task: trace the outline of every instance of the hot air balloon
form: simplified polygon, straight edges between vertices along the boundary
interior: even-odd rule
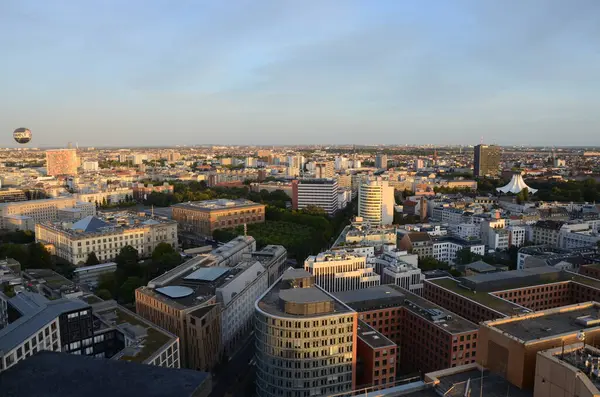
[[[13,136],[16,142],[20,144],[24,144],[29,143],[32,137],[32,134],[30,130],[26,128],[18,128],[13,132]]]

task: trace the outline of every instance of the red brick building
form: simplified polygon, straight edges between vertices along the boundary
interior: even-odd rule
[[[600,301],[600,280],[567,271],[563,271],[550,267],[533,268],[473,276],[456,279],[446,277],[428,280],[424,281],[423,297],[474,322],[486,321],[530,312],[550,309],[588,301]]]
[[[363,321],[359,320],[357,330],[357,389],[372,387],[376,390],[383,389],[394,384],[396,376],[396,363],[397,345],[370,326]]]
[[[475,362],[478,326],[472,322],[444,310],[439,306],[395,285],[383,285],[356,291],[347,291],[336,293],[337,297],[352,308],[359,312],[359,318],[398,345],[398,369],[399,373],[429,372]]]

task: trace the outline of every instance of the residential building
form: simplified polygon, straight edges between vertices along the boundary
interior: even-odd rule
[[[561,221],[549,220],[541,220],[532,225],[532,241],[534,244],[543,245],[558,246],[559,240],[559,234],[562,227],[565,223]]]
[[[51,244],[54,248],[56,255],[75,265],[84,264],[89,254],[94,252],[100,261],[110,261],[114,260],[122,248],[129,245],[136,249],[141,257],[149,257],[158,244],[164,243],[177,247],[177,223],[169,220],[142,218],[129,214],[112,220],[105,218],[89,216],[70,225],[56,222],[41,223],[36,225],[36,241],[46,244]]]
[[[409,232],[402,235],[398,235],[398,249],[405,250],[420,257],[433,257],[433,241],[430,235],[426,232]]]
[[[135,200],[142,200],[146,199],[149,195],[153,193],[170,194],[172,195],[174,191],[174,186],[166,182],[165,181],[162,185],[158,185],[138,183],[133,185],[132,190],[132,195]]]
[[[381,284],[393,284],[398,286],[418,295],[422,295],[423,281],[425,277],[418,266],[418,255],[410,254],[406,251],[393,250],[385,252],[382,254],[369,259],[369,263],[375,266],[375,272],[381,275]]]
[[[516,247],[520,247],[524,245],[526,240],[526,228],[519,226],[509,226],[505,229],[509,231],[509,247],[515,246]]]
[[[92,216],[96,215],[96,210],[95,206],[84,203],[80,203],[76,198],[70,197],[64,198],[46,199],[4,203],[0,203],[0,228],[11,228],[11,224],[16,224],[20,230],[34,230],[36,223],[49,222],[53,222],[59,219],[59,209],[78,208],[84,216]],[[25,227],[19,227],[19,225],[25,225]]]
[[[182,397],[208,397],[212,389],[211,377],[209,373],[144,365],[138,363],[109,360],[99,360],[95,358],[47,351],[42,351],[4,372],[0,373],[0,380],[3,395],[25,397],[78,397],[82,396],[95,397],[105,394],[114,397],[142,396],[149,397],[175,396]]]
[[[315,283],[328,292],[333,292],[360,289],[373,286],[380,284],[380,276],[374,272],[373,267],[367,265],[366,256],[342,250],[330,251],[323,252],[315,256],[309,256],[304,263],[304,269],[314,277]]]
[[[578,223],[576,224],[564,224],[559,231],[558,241],[558,245],[560,248],[569,249],[584,247],[596,246],[600,240],[600,235],[597,228],[594,223]]]
[[[388,167],[388,160],[387,155],[383,154],[377,154],[375,160],[375,167],[379,169],[387,169]]]
[[[481,224],[467,223],[461,223],[456,226],[456,235],[463,239],[479,239],[481,235]]]
[[[98,161],[84,161],[82,164],[82,168],[84,172],[97,172],[99,169],[99,165]]]
[[[336,179],[302,179],[292,181],[292,208],[298,210],[304,209],[308,207],[317,207],[323,209],[329,215],[334,215],[340,208],[339,201],[339,187]]]
[[[448,236],[445,236],[434,239],[432,245],[432,256],[437,260],[451,264],[455,264],[457,253],[462,250],[467,248],[474,254],[483,256],[485,253],[485,247],[479,240],[464,240],[456,237]]]
[[[335,177],[335,172],[334,163],[331,161],[318,161],[314,163],[314,168],[315,178],[322,179],[327,179]]]
[[[77,175],[79,164],[79,160],[77,156],[77,151],[74,149],[58,149],[54,150],[46,150],[46,163],[47,175],[51,176],[70,175]]]
[[[423,373],[472,363],[476,360],[478,326],[471,322],[427,300],[397,286],[391,285],[382,285],[362,290],[338,292],[334,294],[339,300],[358,312],[359,318],[398,345],[397,353],[398,373],[407,374],[417,372]]]
[[[357,313],[314,283],[314,277],[304,270],[290,268],[282,276],[255,304],[256,372],[256,393],[258,397],[295,397],[301,395],[325,396],[349,393],[354,390],[356,385],[357,337]]]
[[[584,302],[577,304],[544,310],[533,313],[484,322],[480,327],[477,360],[479,364],[485,366],[494,372],[502,375],[510,382],[520,388],[533,388],[535,380],[538,352],[570,345],[583,339],[591,341],[600,336],[599,316],[600,304],[596,302]]]
[[[491,229],[488,234],[488,238],[487,243],[488,247],[493,250],[498,251],[508,250],[510,243],[510,232],[506,229]]]
[[[115,188],[109,190],[90,192],[81,192],[74,195],[80,201],[94,204],[97,206],[108,205],[126,202],[128,198],[133,198],[133,190],[130,188]]]
[[[265,220],[265,205],[255,203],[249,200],[243,199],[230,200],[228,199],[205,200],[204,201],[181,203],[172,206],[173,212],[173,219],[178,222],[179,226],[182,230],[191,231],[204,236],[212,236],[214,230],[226,228],[232,228],[242,224],[263,223]]]
[[[499,175],[499,169],[501,152],[500,147],[493,145],[485,145],[481,144],[474,147],[474,177],[495,176]]]
[[[363,321],[359,319],[357,329],[357,353],[358,363],[356,379],[357,389],[371,387],[375,390],[381,390],[395,384],[397,345]]]
[[[373,225],[390,225],[393,221],[395,201],[394,200],[394,188],[389,186],[388,182],[381,179],[381,177],[368,179],[361,183],[359,189],[358,212],[358,216],[369,222]]]

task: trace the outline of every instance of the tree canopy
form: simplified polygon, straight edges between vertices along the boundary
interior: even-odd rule
[[[95,253],[93,251],[89,253],[86,260],[85,265],[88,266],[98,265],[100,263]]]

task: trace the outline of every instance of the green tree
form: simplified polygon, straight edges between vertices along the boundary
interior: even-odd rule
[[[119,298],[121,302],[126,303],[130,303],[134,302],[135,298],[135,290],[143,285],[143,280],[139,277],[128,277],[123,284],[119,287]]]
[[[472,263],[481,259],[482,257],[483,256],[473,253],[469,247],[466,247],[456,252],[456,259],[455,261],[457,265],[464,265]]]
[[[435,270],[447,270],[450,268],[446,262],[440,261],[430,256],[420,256],[418,259],[418,266],[422,271]]]
[[[111,296],[115,296],[118,291],[118,287],[116,279],[116,275],[113,273],[107,273],[100,275],[96,291],[97,296],[99,290],[105,290],[109,292]]]
[[[93,251],[88,254],[85,264],[87,266],[91,266],[96,265],[100,263],[95,253]]]
[[[167,243],[162,242],[157,245],[153,251],[152,256],[152,260],[157,260],[164,255],[169,254],[175,253],[174,249],[171,245]]]
[[[95,295],[104,300],[109,300],[113,299],[112,293],[107,289],[99,289],[95,291]]]
[[[50,253],[46,249],[43,244],[39,243],[33,243],[28,245],[28,255],[29,255],[27,267],[32,268],[46,268],[48,269],[53,268],[53,265]]]

